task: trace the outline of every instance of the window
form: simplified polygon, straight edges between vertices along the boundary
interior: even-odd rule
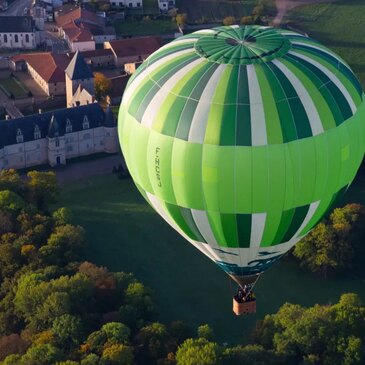
[[[40,149],[40,143],[39,145],[38,143],[36,148],[39,149]]]
[[[88,133],[86,133],[83,137],[84,140],[89,139],[90,139],[90,134]]]
[[[23,136],[22,132],[20,128],[17,129],[16,142],[19,143],[23,143]]]
[[[67,119],[66,122],[66,133],[72,133],[72,125],[70,119]]]
[[[100,140],[100,144],[101,146],[104,145],[104,144],[103,140]]]
[[[8,41],[7,34],[4,34],[4,43],[7,43]]]
[[[34,132],[34,137],[35,141],[36,139],[40,139],[41,137],[41,133],[38,125],[35,125]]]
[[[90,125],[88,117],[85,115],[83,121],[83,128],[84,130],[90,128]]]
[[[19,38],[17,34],[15,34],[15,42],[17,43],[19,40]]]
[[[67,148],[67,152],[69,152],[73,151],[73,146],[72,145],[68,145]]]
[[[60,142],[58,137],[55,141],[55,146],[58,147],[60,146]]]
[[[140,7],[141,5],[142,4],[138,2],[137,5],[137,7]]]
[[[129,3],[129,7],[132,7],[134,5],[131,3]]]
[[[25,40],[28,44],[29,40],[29,36],[27,33],[25,36]]]

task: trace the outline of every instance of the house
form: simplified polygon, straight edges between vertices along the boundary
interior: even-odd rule
[[[131,8],[142,8],[143,6],[143,0],[109,0],[111,5],[114,6],[124,7]]]
[[[96,68],[109,67],[115,67],[115,62],[114,55],[111,49],[97,49],[93,51],[88,51],[80,52],[85,61],[92,69]]]
[[[48,95],[66,95],[66,89],[65,70],[71,60],[67,54],[55,54],[47,52],[41,52],[43,53],[19,54],[11,57],[10,60],[11,67],[14,71],[27,70],[33,79],[43,90]]]
[[[130,75],[134,73],[138,68],[138,67],[142,65],[142,61],[137,61],[139,62],[126,63],[124,66],[124,70],[126,74]]]
[[[92,103],[95,101],[94,90],[94,77],[90,69],[79,52],[76,52],[73,57],[71,61],[67,67],[65,71],[66,83],[66,91],[67,107],[72,107]]]
[[[41,36],[40,32],[36,29],[35,21],[29,16],[5,16],[1,17],[0,26],[0,49],[34,49],[40,44],[41,40]]]
[[[64,37],[72,51],[84,51],[95,50],[97,42],[102,44],[105,40],[110,40],[115,39],[115,35],[114,31],[109,34],[105,34],[105,20],[101,17],[97,16],[94,12],[78,7],[74,8],[66,7],[57,11],[55,17],[60,36]]]
[[[132,63],[139,62],[144,60],[150,55],[161,47],[163,43],[163,39],[159,37],[155,37],[149,36],[150,37],[132,38],[124,39],[107,42],[104,43],[104,49],[111,49],[114,55],[115,63],[116,66],[123,66],[128,63]]]
[[[161,12],[166,12],[171,9],[175,7],[175,0],[156,0],[158,1],[158,5]]]
[[[71,158],[103,152],[110,153],[116,153],[119,149],[118,144],[116,123],[112,112],[109,107],[105,113],[98,103],[71,108],[67,108],[45,113],[32,115],[10,120],[0,121],[0,169],[17,169],[46,164],[53,166],[64,164]]]

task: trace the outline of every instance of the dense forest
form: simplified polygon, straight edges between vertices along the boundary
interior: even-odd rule
[[[257,325],[249,345],[229,347],[216,343],[213,331],[207,324],[193,330],[180,320],[165,324],[158,322],[158,308],[154,305],[152,292],[131,273],[111,272],[85,260],[86,246],[83,227],[73,225],[70,211],[66,207],[51,211],[50,207],[56,201],[59,190],[54,173],[31,171],[22,179],[14,170],[2,170],[0,174],[0,359],[1,365],[146,365],[150,364],[163,365],[299,364],[352,365],[365,363],[365,308],[355,294],[344,294],[337,304],[325,306],[317,305],[308,309],[292,304],[285,304],[276,315],[268,315]],[[343,271],[343,266],[333,264],[337,261],[356,268],[357,247],[354,243],[362,233],[363,207],[356,205],[350,205],[336,211],[293,252],[310,269],[326,275]],[[314,259],[321,250],[321,260]],[[341,249],[336,251],[339,241]]]

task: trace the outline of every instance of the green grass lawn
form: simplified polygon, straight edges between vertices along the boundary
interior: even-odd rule
[[[151,35],[159,35],[175,33],[177,30],[176,23],[175,23],[169,19],[165,20],[139,20],[129,21],[117,20],[114,24],[117,35],[123,36],[130,35],[134,36]]]
[[[130,179],[120,181],[113,173],[106,176],[98,176],[71,183],[64,187],[58,205],[71,207],[74,215],[74,222],[85,227],[89,244],[88,259],[115,271],[131,271],[154,291],[154,296],[160,315],[160,320],[165,322],[181,318],[193,327],[203,323],[209,323],[214,329],[219,341],[234,344],[248,340],[257,319],[263,318],[266,314],[276,312],[280,306],[286,302],[298,303],[307,306],[317,303],[328,303],[337,301],[342,292],[357,292],[365,299],[364,283],[359,279],[351,279],[325,280],[300,269],[297,263],[292,260],[285,259],[264,274],[255,288],[259,306],[257,314],[249,317],[236,317],[231,311],[231,297],[235,288],[230,282],[226,274],[173,230],[149,207],[140,195]],[[363,191],[356,184],[348,198],[365,196]]]
[[[365,90],[365,39],[364,35],[365,29],[365,1],[361,0],[341,0],[330,4],[317,4],[305,6],[296,9],[288,15],[287,19],[294,21],[299,27],[307,32],[312,37],[320,41],[337,53],[348,62],[361,81],[363,87]]]
[[[28,96],[28,90],[24,87],[26,86],[22,85],[20,81],[12,77],[7,77],[9,78],[1,78],[0,81],[0,86],[6,94],[10,97],[12,93],[16,99],[19,98],[23,98]]]
[[[258,4],[258,0],[212,0],[177,0],[177,6],[181,12],[188,14],[188,22],[191,23],[197,22],[198,23],[221,22],[226,16],[235,16],[238,20],[243,16],[250,15],[254,6]]]

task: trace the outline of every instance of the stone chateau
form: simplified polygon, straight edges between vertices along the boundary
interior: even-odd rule
[[[66,83],[67,108],[8,120],[0,121],[0,169],[7,169],[11,168],[18,169],[39,165],[47,164],[51,166],[64,165],[68,159],[101,152],[112,153],[118,152],[119,148],[115,118],[109,106],[105,112],[99,104],[95,101],[94,92],[93,75],[80,54],[77,51],[65,71]]]

